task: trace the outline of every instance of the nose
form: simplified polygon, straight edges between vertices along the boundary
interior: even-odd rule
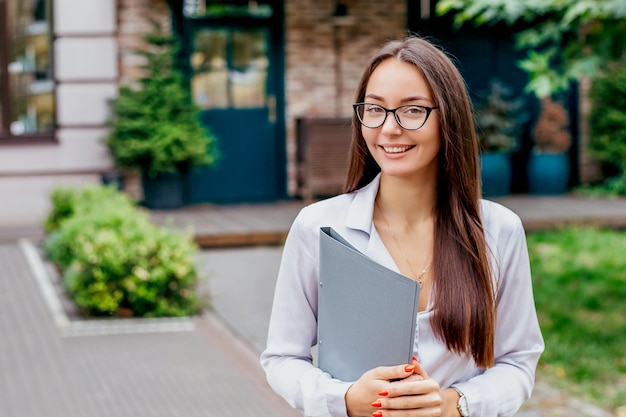
[[[395,113],[391,111],[387,111],[387,116],[385,121],[382,126],[382,134],[388,134],[392,135],[402,131],[402,127],[399,124],[395,117]]]

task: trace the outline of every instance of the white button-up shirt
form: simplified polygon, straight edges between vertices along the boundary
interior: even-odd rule
[[[293,407],[301,410],[305,416],[346,416],[345,393],[353,381],[340,381],[314,366],[311,349],[317,342],[317,316],[319,277],[319,239],[320,227],[331,226],[357,249],[380,264],[398,272],[397,266],[381,240],[373,223],[373,209],[380,179],[380,175],[368,185],[357,191],[320,201],[303,208],[294,221],[285,242],[275,292],[266,349],[261,355],[261,362],[271,387]],[[535,310],[529,262],[525,234],[519,217],[507,208],[493,202],[481,200],[481,213],[488,246],[492,254],[492,267],[496,291],[497,313],[495,343],[495,366],[486,369],[478,368],[470,355],[459,355],[449,351],[443,342],[435,336],[431,324],[432,306],[418,313],[414,343],[414,353],[430,377],[436,380],[442,389],[455,385],[467,398],[471,417],[512,416],[530,396],[534,385],[535,370],[544,345]]]

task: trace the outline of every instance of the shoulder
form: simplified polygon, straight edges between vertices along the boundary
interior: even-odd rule
[[[321,227],[331,227],[338,229],[340,225],[345,224],[346,219],[353,197],[351,194],[343,194],[337,196],[315,202],[304,207],[300,210],[293,222],[289,231],[284,247],[285,251],[290,252],[292,257],[296,256],[295,253],[308,253],[311,258],[316,259],[319,246],[320,231]]]
[[[480,203],[482,220],[484,229],[488,237],[498,242],[504,240],[508,240],[513,236],[519,233],[524,233],[522,222],[519,216],[510,209],[498,203],[487,200],[481,200]]]
[[[339,223],[344,223],[351,205],[354,199],[354,193],[348,193],[339,195],[312,203],[302,208],[298,214],[295,221],[299,226],[309,229],[317,229],[322,226],[328,226]]]
[[[347,239],[353,243],[353,239],[360,239],[371,234],[373,204],[378,188],[378,177],[364,187],[349,193],[342,194],[310,204],[302,208],[296,217],[292,226],[291,234],[299,236],[301,240],[309,242],[319,241],[320,227],[331,227]]]

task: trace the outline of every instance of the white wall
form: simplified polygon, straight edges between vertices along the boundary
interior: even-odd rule
[[[40,225],[49,208],[49,194],[54,186],[65,184],[79,184],[98,181],[99,173],[110,169],[112,163],[102,142],[107,132],[105,125],[108,114],[108,100],[117,94],[119,74],[117,35],[117,0],[55,0],[53,13],[54,19],[54,75],[56,82],[57,143],[4,146],[0,147],[0,195],[4,196],[0,204],[0,227]]]

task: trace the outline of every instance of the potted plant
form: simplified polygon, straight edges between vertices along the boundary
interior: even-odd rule
[[[489,197],[505,195],[510,192],[512,172],[510,155],[518,146],[520,130],[525,117],[522,111],[524,104],[523,98],[517,98],[513,97],[512,89],[498,79],[493,79],[490,83],[486,97],[481,101],[477,107],[476,117],[477,131],[481,147],[481,171],[483,195]]]
[[[527,165],[528,186],[531,194],[551,195],[564,193],[567,189],[570,168],[568,151],[571,146],[572,137],[569,128],[569,115],[564,106],[550,97],[541,98],[539,117],[531,133],[534,143]]]
[[[143,74],[134,85],[121,86],[118,97],[111,101],[110,134],[104,139],[116,166],[121,169],[138,171],[141,176],[144,196],[144,205],[150,208],[174,208],[182,206],[185,201],[186,174],[192,166],[213,164],[217,155],[216,140],[202,124],[199,118],[199,108],[193,103],[185,77],[177,65],[178,41],[173,35],[166,32],[158,21],[152,20],[153,29],[144,35],[145,47],[136,52],[146,60],[142,66]]]

